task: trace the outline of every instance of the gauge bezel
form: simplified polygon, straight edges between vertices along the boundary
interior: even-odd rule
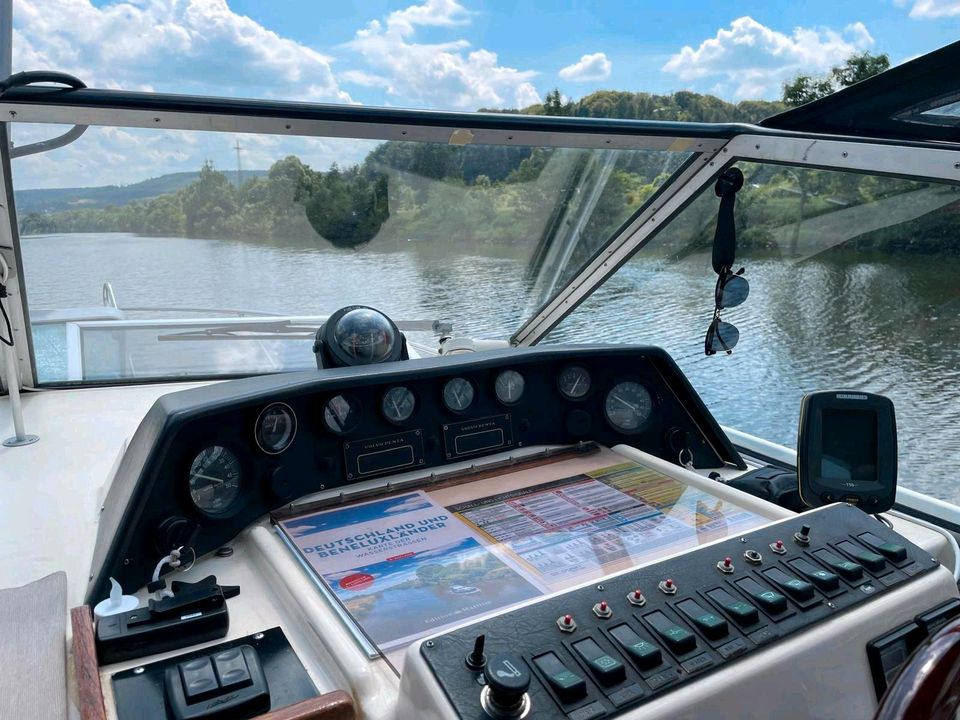
[[[419,402],[416,394],[408,385],[391,385],[384,390],[380,398],[380,410],[384,418],[393,425],[402,426],[406,424],[412,419],[419,409]],[[413,400],[413,406],[409,414],[404,419],[395,419],[390,416],[385,407],[387,395],[396,390],[402,390],[408,393]]]
[[[458,375],[450,378],[443,383],[441,390],[441,400],[444,408],[450,412],[458,415],[462,415],[468,412],[477,400],[477,386],[473,381],[466,377]],[[446,392],[448,386],[453,382],[458,380],[463,381],[468,384],[471,389],[471,398],[469,403],[462,409],[457,409],[450,406],[447,401]]]
[[[657,395],[639,379],[634,377],[624,377],[619,379],[607,388],[603,394],[603,400],[601,409],[605,420],[610,427],[618,433],[626,435],[635,435],[643,432],[647,430],[654,417],[656,409],[659,403]],[[641,387],[648,395],[650,399],[650,411],[647,417],[634,429],[625,429],[613,422],[610,418],[607,411],[607,401],[611,393],[619,386],[626,383],[632,383]]]
[[[499,403],[505,406],[513,406],[519,403],[522,399],[526,390],[526,377],[520,372],[513,368],[506,368],[498,372],[494,379],[494,395]],[[510,401],[503,399],[500,395],[497,387],[501,377],[509,373],[516,374],[520,379],[520,393],[515,400]]]
[[[363,416],[363,406],[352,394],[345,392],[336,392],[325,399],[321,408],[321,422],[326,430],[338,436],[344,436],[348,435],[357,429],[362,422]],[[334,429],[328,424],[326,414],[327,408],[330,402],[337,397],[343,397],[350,404],[351,409],[355,410],[356,419],[350,426],[342,430]]]
[[[192,511],[207,519],[219,521],[229,519],[237,514],[245,503],[244,495],[247,490],[248,481],[247,476],[250,471],[249,464],[249,455],[234,443],[214,437],[207,439],[203,442],[191,445],[191,451],[187,453],[183,465],[182,475],[185,481],[183,487],[187,502]],[[210,511],[199,506],[194,499],[190,486],[190,469],[200,454],[215,446],[222,447],[236,458],[240,469],[237,495],[224,509],[217,511]]]
[[[562,366],[556,376],[556,384],[558,392],[567,400],[573,402],[581,402],[588,398],[594,389],[593,377],[588,369],[582,365],[572,364]],[[561,377],[563,373],[572,369],[577,369],[583,371],[587,378],[588,384],[586,391],[581,395],[577,396],[573,396],[567,393],[563,388],[561,382]]]
[[[295,411],[286,403],[277,401],[269,404],[262,409],[257,418],[254,430],[254,435],[256,443],[260,450],[266,454],[271,455],[278,455],[289,449],[296,437],[298,426],[298,420]],[[291,421],[292,425],[292,429],[289,437],[280,449],[268,449],[261,440],[260,433],[261,424],[265,415],[271,410],[278,407],[285,410]]]

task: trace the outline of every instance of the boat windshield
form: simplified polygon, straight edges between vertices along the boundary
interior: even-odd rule
[[[429,333],[453,331],[474,338],[505,339],[691,156],[691,140],[657,139],[657,148],[594,149],[473,144],[454,133],[448,144],[91,126],[78,140],[64,147],[11,160],[23,270],[37,379],[42,384],[264,373],[313,367],[312,334],[327,315],[351,303],[374,306],[396,319],[421,352],[435,351],[438,342]],[[14,148],[49,137],[66,128],[48,124],[13,123]]]

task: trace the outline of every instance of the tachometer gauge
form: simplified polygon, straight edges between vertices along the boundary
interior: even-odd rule
[[[241,487],[241,461],[235,453],[223,446],[214,445],[204,449],[196,455],[189,469],[189,490],[192,501],[198,510],[207,515],[216,516],[227,514],[235,503],[239,495]]]
[[[273,403],[265,408],[261,413],[257,421],[256,432],[256,441],[261,450],[269,454],[279,454],[288,448],[292,442],[297,428],[295,415],[290,407],[283,403]]]
[[[507,406],[518,402],[524,391],[525,382],[523,376],[518,372],[514,370],[505,370],[498,374],[495,381],[495,393],[499,401]]]
[[[579,366],[568,366],[562,369],[558,378],[558,386],[562,394],[569,399],[578,400],[584,397],[589,391],[591,384],[591,378],[587,370]]]
[[[614,386],[606,395],[604,406],[605,419],[617,430],[626,433],[637,432],[651,419],[653,408],[653,400],[648,390],[641,384],[631,381],[625,381]]]
[[[331,431],[338,434],[345,434],[356,428],[360,421],[361,413],[360,407],[355,402],[343,395],[336,395],[325,404],[323,416],[326,427]]]
[[[401,386],[391,388],[385,392],[382,399],[381,408],[384,415],[390,422],[398,424],[402,423],[409,419],[413,413],[416,405],[416,400],[412,391],[405,387]]]
[[[444,403],[449,410],[459,413],[464,411],[469,408],[473,401],[475,392],[473,386],[468,379],[456,377],[446,383],[443,390],[443,399]]]

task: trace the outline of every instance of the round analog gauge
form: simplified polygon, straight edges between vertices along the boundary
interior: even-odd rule
[[[521,397],[524,391],[525,382],[523,376],[518,372],[514,370],[506,370],[498,374],[495,381],[495,393],[500,402],[506,405],[510,405],[516,403]]]
[[[631,381],[625,381],[616,385],[607,393],[604,406],[604,412],[607,420],[616,430],[627,433],[635,432],[642,428],[649,420],[652,415],[653,407],[653,400],[648,390],[641,384]]]
[[[221,445],[214,445],[204,449],[196,455],[189,469],[189,490],[191,498],[196,508],[205,514],[214,516],[227,514],[237,500],[241,487],[241,461],[235,453]]]
[[[558,378],[558,385],[562,394],[569,399],[577,400],[583,398],[589,391],[591,384],[591,378],[587,370],[579,366],[567,366],[561,372]]]
[[[416,403],[415,397],[412,391],[405,387],[401,386],[393,387],[386,391],[382,399],[381,408],[384,415],[390,422],[399,424],[404,422],[410,418],[414,411]]]
[[[325,424],[330,431],[339,434],[349,433],[359,424],[361,414],[359,406],[353,401],[342,395],[336,395],[325,404],[323,416]]]
[[[448,409],[454,412],[464,412],[472,403],[474,399],[474,389],[470,381],[460,377],[455,377],[447,382],[443,389],[443,397],[444,403]]]
[[[290,446],[296,433],[296,417],[291,408],[283,403],[275,403],[268,406],[261,412],[257,422],[256,433],[256,441],[261,450],[269,454],[277,454],[282,452]]]

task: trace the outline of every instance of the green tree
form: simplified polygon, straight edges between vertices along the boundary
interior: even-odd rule
[[[783,85],[782,101],[789,106],[794,107],[822,98],[844,87],[849,86],[887,70],[890,66],[889,56],[885,53],[875,55],[865,50],[864,52],[850,56],[844,63],[833,67],[828,75],[816,76],[800,74]]]
[[[554,116],[563,114],[563,103],[561,95],[558,89],[555,89],[547,93],[543,103],[543,114]]]

